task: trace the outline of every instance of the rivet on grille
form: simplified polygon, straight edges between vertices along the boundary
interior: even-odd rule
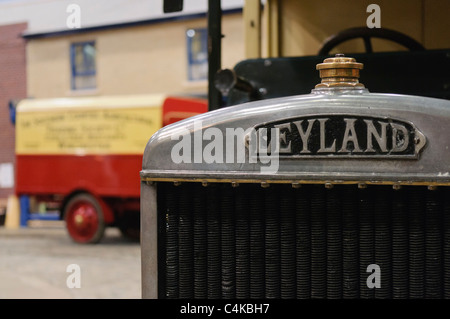
[[[209,186],[209,183],[207,181],[203,181],[202,184],[203,187],[205,187]]]
[[[301,188],[301,184],[299,183],[292,183],[292,188],[299,189],[297,188]]]
[[[330,189],[332,189],[334,186],[332,183],[328,182],[326,183],[325,184],[325,188]]]
[[[428,190],[433,191],[437,189],[437,186],[433,185],[429,185],[428,188]]]
[[[394,190],[399,190],[403,187],[399,184],[393,184],[392,186]]]
[[[234,187],[238,187],[239,185],[239,183],[237,182],[231,182],[231,186]]]
[[[363,183],[358,183],[358,188],[361,189],[366,189],[367,188],[367,184]]]
[[[174,186],[180,186],[181,184],[181,182],[179,181],[174,181],[173,184],[174,182]]]
[[[261,182],[261,187],[263,188],[267,188],[271,185],[269,183],[265,182]]]

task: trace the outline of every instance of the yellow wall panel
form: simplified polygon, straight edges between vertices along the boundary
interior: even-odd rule
[[[450,48],[450,37],[449,33],[450,27],[450,0],[424,0],[423,10],[424,18],[424,46],[428,49],[446,49]]]
[[[345,29],[355,27],[366,27],[366,20],[371,13],[366,12],[368,4],[377,3],[381,10],[381,27],[395,30],[404,33],[425,45],[427,48],[442,47],[450,47],[449,38],[442,33],[441,25],[448,25],[449,0],[438,0],[441,5],[441,9],[433,3],[433,10],[429,9],[423,11],[435,0],[397,0],[393,1],[387,0],[381,0],[374,2],[370,0],[358,1],[346,1],[324,0],[312,1],[282,0],[281,5],[282,16],[281,27],[281,55],[286,56],[316,55],[323,42],[330,36]],[[400,49],[398,45],[385,41],[378,41],[374,47],[374,51],[390,51]],[[360,43],[354,41],[340,47],[341,51],[348,52],[363,52],[362,39]],[[441,32],[435,41],[430,34],[435,34]],[[440,20],[445,20],[445,24],[441,23]]]

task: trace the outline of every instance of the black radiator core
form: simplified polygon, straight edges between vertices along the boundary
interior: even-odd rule
[[[450,298],[450,189],[443,187],[431,190],[424,186],[405,186],[397,190],[390,186],[369,186],[360,189],[355,185],[336,185],[332,188],[326,188],[322,185],[304,185],[295,189],[289,184],[272,184],[265,189],[259,184],[244,184],[234,187],[229,183],[211,183],[206,186],[193,182],[176,186],[172,183],[158,183],[158,274],[159,298]],[[380,266],[380,288],[367,288],[367,278],[372,274],[366,270],[371,263]]]

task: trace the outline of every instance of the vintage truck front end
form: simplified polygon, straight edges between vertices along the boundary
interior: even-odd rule
[[[450,100],[406,95],[371,93],[358,80],[361,64],[351,58],[336,56],[318,65],[322,80],[309,94],[246,103],[206,113],[163,128],[150,139],[145,150],[141,175],[142,294],[145,298],[450,298],[450,142]]]

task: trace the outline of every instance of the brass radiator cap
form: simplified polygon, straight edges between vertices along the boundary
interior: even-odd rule
[[[319,70],[320,77],[323,81],[315,86],[316,89],[321,88],[345,87],[364,88],[363,84],[359,82],[359,70],[363,69],[363,64],[356,62],[355,58],[346,57],[342,54],[336,54],[335,57],[325,59],[324,61],[316,66],[316,69]]]

